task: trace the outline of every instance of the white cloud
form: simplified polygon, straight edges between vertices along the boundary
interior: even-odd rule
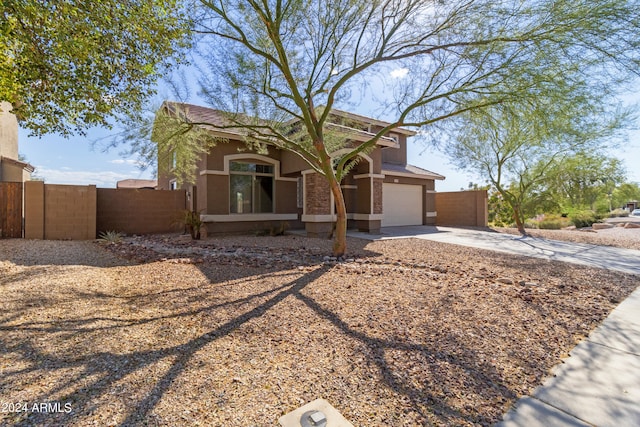
[[[139,161],[135,159],[117,159],[109,161],[109,163],[116,164],[121,164],[138,165],[139,163]]]
[[[117,181],[130,178],[141,179],[145,179],[150,178],[149,173],[145,173],[142,177],[140,172],[132,174],[127,174],[110,171],[78,171],[58,169],[54,169],[38,166],[36,166],[35,176],[44,179],[47,184],[89,185],[95,185],[98,187],[104,187],[115,188]]]
[[[409,70],[406,68],[398,68],[391,71],[390,74],[392,78],[402,78],[406,76],[408,74]]]

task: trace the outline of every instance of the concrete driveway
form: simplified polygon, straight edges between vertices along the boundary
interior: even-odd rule
[[[515,235],[510,235],[496,232],[435,226],[403,226],[399,227],[382,227],[380,235],[350,231],[349,236],[372,240],[396,239],[401,238],[416,238],[497,251],[519,255],[572,263],[613,270],[633,274],[640,274],[640,251],[579,243],[567,242]]]

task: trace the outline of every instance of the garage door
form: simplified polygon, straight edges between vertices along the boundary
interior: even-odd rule
[[[384,218],[381,226],[422,225],[422,217],[423,213],[422,206],[422,186],[417,185],[383,183],[383,210]]]

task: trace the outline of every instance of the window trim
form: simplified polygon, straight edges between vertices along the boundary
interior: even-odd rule
[[[297,182],[297,178],[293,177],[282,177],[280,171],[280,161],[263,155],[248,153],[242,153],[238,154],[230,154],[224,156],[223,165],[223,170],[214,170],[206,169],[199,172],[200,175],[229,175],[230,171],[230,162],[238,160],[255,160],[274,165],[274,179],[280,181],[284,181]]]
[[[251,193],[251,212],[231,212],[231,208],[229,214],[232,215],[236,215],[251,214],[255,215],[266,214],[274,214],[276,210],[276,203],[275,166],[272,173],[245,171],[237,171],[231,170],[231,163],[258,164],[249,160],[256,160],[254,159],[236,159],[229,162],[229,200],[230,206],[232,206],[231,181],[231,176],[246,176],[251,177],[250,183]],[[258,198],[256,192],[256,184],[257,180],[256,177],[266,177],[271,178],[271,209],[267,212],[257,212],[255,211],[258,206]]]

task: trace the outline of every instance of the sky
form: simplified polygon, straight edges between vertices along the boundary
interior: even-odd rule
[[[144,171],[137,166],[137,159],[121,154],[127,147],[118,147],[104,150],[104,139],[114,132],[99,127],[90,130],[86,136],[78,136],[67,139],[56,135],[47,135],[40,138],[29,136],[28,130],[20,129],[19,138],[19,151],[36,170],[34,175],[51,184],[94,185],[104,188],[115,188],[117,181],[130,178],[139,179],[154,179],[151,169]],[[455,159],[451,159],[429,148],[410,138],[408,150],[408,163],[446,176],[445,180],[436,182],[436,191],[457,191],[468,188],[470,182],[484,184],[483,180],[476,175],[455,169]],[[628,180],[640,183],[640,130],[629,133],[629,141],[620,149],[610,153],[624,161],[627,171]],[[624,102],[640,102],[640,93],[625,98]],[[396,78],[402,78],[403,74],[397,70],[393,70]],[[354,113],[367,115],[367,111],[350,111]]]

